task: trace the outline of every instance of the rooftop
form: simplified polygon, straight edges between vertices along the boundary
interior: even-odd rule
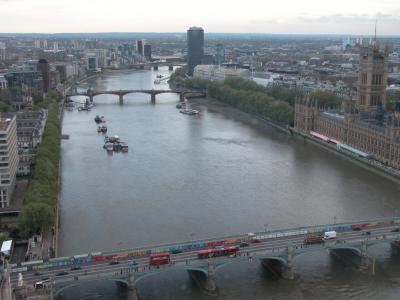
[[[7,130],[10,123],[12,119],[8,118],[1,118],[0,116],[0,131],[5,131]]]

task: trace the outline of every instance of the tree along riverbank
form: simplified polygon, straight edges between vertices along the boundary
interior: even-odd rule
[[[44,229],[48,229],[55,224],[57,202],[60,185],[58,180],[59,174],[60,146],[60,125],[58,96],[56,92],[50,91],[42,102],[42,107],[48,109],[48,117],[43,135],[41,144],[38,147],[34,169],[25,196],[23,209],[19,219],[19,226],[22,234],[28,236],[39,233]]]
[[[291,88],[279,86],[266,87],[262,86],[251,80],[240,78],[228,78],[223,81],[214,81],[196,78],[185,78],[186,68],[181,68],[176,70],[169,80],[170,85],[174,87],[181,87],[198,90],[206,91],[208,97],[229,105],[243,111],[271,121],[281,126],[293,125],[294,119],[294,105],[297,98],[304,96],[304,92],[296,88]],[[339,107],[340,101],[338,97],[331,92],[321,91],[314,91],[311,96],[317,98],[320,106],[331,107]]]

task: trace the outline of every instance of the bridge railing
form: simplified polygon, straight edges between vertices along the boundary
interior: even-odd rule
[[[400,217],[393,217],[389,218],[378,218],[374,219],[357,221],[337,223],[334,224],[316,225],[299,227],[295,228],[277,229],[265,231],[253,232],[254,236],[260,235],[280,233],[290,232],[297,231],[302,231],[306,230],[309,232],[317,232],[326,229],[326,231],[339,227],[350,226],[360,224],[371,224],[381,222],[393,222],[397,221],[400,226]],[[242,239],[248,237],[248,233],[242,233],[235,235],[229,235],[216,237],[212,237],[205,239],[193,240],[189,240],[171,243],[166,243],[155,245],[151,245],[132,248],[121,249],[116,251],[109,251],[101,252],[106,255],[109,254],[114,254],[128,252],[151,250],[157,249],[189,246],[196,244],[211,242],[227,240]]]

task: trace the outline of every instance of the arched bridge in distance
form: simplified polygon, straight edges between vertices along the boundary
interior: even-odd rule
[[[66,94],[67,101],[70,97],[77,96],[83,96],[88,97],[91,103],[94,101],[94,97],[100,95],[114,95],[118,96],[119,102],[122,105],[124,102],[124,96],[129,94],[138,93],[147,94],[151,96],[151,103],[155,105],[156,99],[156,95],[168,93],[172,93],[180,95],[180,101],[184,101],[185,98],[194,97],[205,97],[206,93],[201,91],[197,91],[182,89],[163,90],[159,89],[145,89],[123,90],[119,90],[97,91],[89,89],[85,92],[79,92],[77,91]]]
[[[18,273],[22,273],[24,284],[31,286],[40,279],[35,273],[40,271],[42,276],[50,278],[55,296],[60,295],[68,289],[86,282],[102,280],[114,281],[127,286],[128,290],[128,299],[137,299],[137,283],[149,277],[173,270],[180,270],[187,271],[192,279],[205,291],[210,294],[215,294],[217,290],[215,272],[224,272],[224,267],[242,262],[259,260],[266,269],[286,279],[294,279],[293,264],[294,260],[304,254],[312,255],[317,252],[327,251],[336,257],[350,263],[346,258],[351,257],[351,263],[359,269],[365,271],[371,271],[375,260],[368,254],[368,250],[378,245],[389,244],[395,249],[400,250],[400,217],[346,223],[322,225],[228,236],[203,240],[160,245],[156,246],[81,255],[64,258],[56,258],[46,262],[37,262],[28,269],[23,265],[28,263],[22,263],[22,266],[12,265],[11,285],[17,289]],[[209,250],[228,249],[220,247],[229,247],[237,249],[228,255],[204,258],[199,256],[199,250]],[[149,258],[150,253],[168,253],[169,258],[167,263],[157,266],[151,264]],[[336,231],[336,237],[310,244],[306,241],[311,235],[315,237],[327,231]],[[95,257],[102,257],[98,261]]]

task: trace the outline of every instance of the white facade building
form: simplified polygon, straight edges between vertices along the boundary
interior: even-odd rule
[[[16,174],[18,167],[17,131],[16,118],[15,116],[11,119],[6,119],[0,118],[0,208],[9,207],[12,194],[14,190],[15,184]]]
[[[246,69],[232,68],[228,68],[215,65],[197,65],[194,69],[193,77],[198,78],[212,80],[223,80],[227,78],[235,77],[246,78],[250,78],[251,74],[250,70]]]

